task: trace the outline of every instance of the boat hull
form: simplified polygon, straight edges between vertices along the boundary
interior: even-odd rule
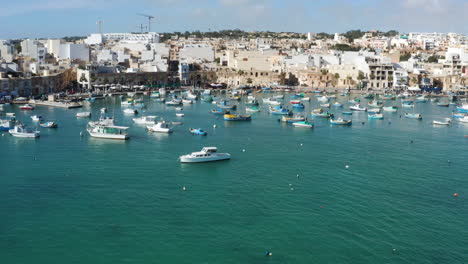
[[[180,162],[183,163],[196,163],[213,162],[217,161],[228,160],[230,159],[230,155],[228,154],[224,154],[226,155],[220,155],[208,157],[199,158],[201,157],[194,158],[189,155],[185,155],[180,157]]]
[[[113,134],[99,133],[88,131],[91,137],[103,139],[123,140],[125,140],[129,138],[129,136],[125,134]]]

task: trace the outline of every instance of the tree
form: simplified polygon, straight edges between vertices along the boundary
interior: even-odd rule
[[[434,55],[430,56],[427,60],[428,63],[437,63],[438,61],[438,57],[437,55]]]
[[[321,73],[324,75],[328,74],[328,70],[324,69],[323,70],[322,68]]]
[[[334,74],[335,79],[339,79],[340,77],[341,76],[337,73],[335,73],[335,76]]]
[[[405,53],[401,55],[400,56],[400,61],[407,61],[411,58],[411,54],[409,53]]]
[[[393,82],[393,76],[388,76],[388,80],[389,82]]]
[[[330,49],[340,51],[359,51],[360,49],[359,47],[355,47],[345,44],[337,44],[333,45]]]
[[[360,81],[362,81],[365,77],[363,72],[361,71],[359,71],[357,79]]]
[[[374,80],[376,76],[374,75],[376,74],[372,73],[370,75],[370,79],[373,80]]]
[[[253,80],[251,78],[247,78],[246,82],[249,84],[252,84]]]

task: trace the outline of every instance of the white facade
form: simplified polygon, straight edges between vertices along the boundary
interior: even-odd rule
[[[4,41],[0,40],[0,61],[3,60],[8,63],[13,61],[15,52],[14,46],[8,41]]]
[[[210,45],[194,44],[186,44],[179,52],[179,58],[182,60],[186,60],[189,62],[204,62],[202,61],[209,62],[213,62],[215,58],[215,52],[214,48]]]
[[[26,39],[21,42],[21,52],[23,56],[26,56],[31,58],[35,60],[36,62],[41,63],[45,63],[45,59],[47,51],[43,44],[36,40],[34,40]]]
[[[60,49],[58,57],[58,59],[63,60],[79,60],[87,62],[89,61],[89,48],[84,44],[74,44],[68,43],[66,44],[62,44],[60,45]]]
[[[104,49],[100,51],[99,52],[97,55],[97,62],[103,63],[106,62],[110,62],[117,61],[117,54],[114,52],[108,49]]]
[[[60,46],[62,42],[60,39],[49,39],[45,41],[44,40],[44,44],[47,49],[48,53],[53,55],[53,56],[57,58],[59,56],[60,50]]]
[[[159,43],[159,34],[152,32],[147,33],[114,33],[96,34],[92,34],[87,38],[85,39],[85,43],[89,45],[103,44],[111,41],[115,41],[129,43],[147,43],[145,44],[154,43]]]

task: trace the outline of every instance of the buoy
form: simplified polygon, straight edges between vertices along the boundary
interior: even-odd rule
[[[213,124],[213,128],[216,128],[217,127],[216,123],[214,126]]]
[[[446,162],[451,163],[451,161],[449,160]]]
[[[272,253],[268,251],[266,251],[265,254],[267,256],[272,256]]]
[[[80,132],[80,137],[84,136],[83,135],[83,132]]]
[[[184,190],[182,191],[186,191],[186,187],[184,185],[182,189]]]
[[[293,189],[295,188],[290,188],[291,191],[295,190]]]
[[[289,184],[290,188],[292,185],[293,184]]]
[[[345,165],[345,167],[347,170],[350,166],[349,165]]]
[[[295,175],[298,177],[299,177],[299,174]]]
[[[247,150],[243,149],[242,152],[245,152]]]
[[[454,193],[453,195],[454,197],[458,197],[460,195],[458,193]]]
[[[303,146],[303,143],[301,143],[300,146]]]

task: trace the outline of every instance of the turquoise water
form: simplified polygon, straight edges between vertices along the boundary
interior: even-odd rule
[[[226,123],[208,112],[214,105],[203,102],[184,107],[185,118],[176,117],[174,108],[145,99],[145,114],[155,114],[169,121],[184,121],[171,135],[150,133],[142,126],[132,124],[131,116],[123,115],[118,98],[108,98],[76,110],[37,107],[33,112],[20,112],[16,106],[9,106],[4,110],[16,112],[18,119],[32,125],[29,115],[40,114],[59,123],[59,129],[41,129],[40,139],[19,139],[6,134],[0,137],[1,160],[0,187],[0,252],[3,263],[468,263],[468,207],[467,203],[468,175],[467,171],[468,125],[456,122],[450,127],[435,127],[431,120],[449,117],[454,108],[437,107],[431,102],[416,104],[414,112],[423,113],[423,121],[400,118],[401,113],[414,111],[401,109],[397,113],[384,113],[385,120],[368,121],[365,112],[354,113],[351,127],[330,126],[325,119],[315,119],[315,129],[296,128],[276,121],[280,117],[269,115],[266,106],[261,106],[262,112],[253,114],[252,122]],[[105,106],[116,117],[116,124],[130,126],[131,139],[124,141],[112,141],[79,136],[89,120],[75,118],[75,112],[91,110],[96,120],[100,108]],[[232,153],[231,161],[201,164],[179,164],[178,156],[199,150],[204,146],[217,146],[220,151]],[[192,136],[188,131],[188,127],[201,127],[209,132],[208,137]],[[306,105],[305,113],[319,105],[314,99]],[[331,108],[332,112],[339,113],[348,107],[342,108]],[[347,102],[348,97],[339,97],[338,101]],[[269,257],[265,257],[265,250],[274,253]],[[385,103],[399,105],[399,100]]]

